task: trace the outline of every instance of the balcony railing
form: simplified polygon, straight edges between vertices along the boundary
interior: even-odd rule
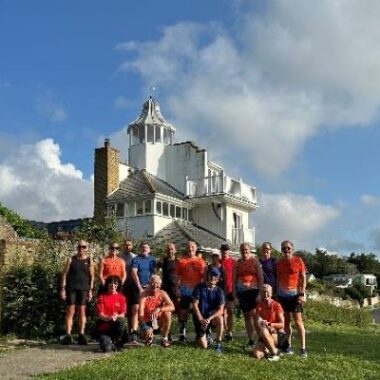
[[[227,176],[219,175],[212,176],[208,176],[197,180],[187,180],[186,187],[186,195],[190,197],[197,197],[216,194],[225,193],[233,195],[251,202],[256,203],[256,189],[253,187],[246,184],[241,180],[237,180]]]
[[[240,227],[242,228],[232,228],[231,243],[234,245],[239,245],[242,243],[249,243],[253,246],[255,246],[255,228],[246,228]]]

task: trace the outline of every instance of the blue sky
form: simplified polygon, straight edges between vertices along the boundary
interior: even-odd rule
[[[276,247],[283,238],[294,240],[298,248],[312,249],[323,247],[332,252],[380,252],[380,202],[378,169],[379,157],[380,54],[378,48],[380,41],[380,6],[377,1],[343,0],[250,1],[246,0],[170,1],[0,1],[0,201],[28,218],[48,221],[86,216],[92,214],[92,181],[94,148],[101,145],[104,137],[110,137],[113,144],[126,151],[123,128],[139,114],[143,103],[149,95],[149,86],[156,86],[154,97],[160,102],[163,115],[177,127],[176,141],[192,140],[209,150],[211,159],[223,165],[230,176],[241,178],[258,188],[261,208],[252,215],[252,224],[257,228],[257,241],[271,240]]]

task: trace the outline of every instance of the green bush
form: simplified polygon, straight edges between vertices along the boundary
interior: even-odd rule
[[[64,308],[62,303],[59,299],[59,274],[53,271],[47,266],[37,264],[21,266],[13,266],[6,272],[3,278],[3,305],[2,325],[4,333],[13,333],[21,337],[31,338],[44,337],[50,337],[58,334],[58,330],[63,326]]]

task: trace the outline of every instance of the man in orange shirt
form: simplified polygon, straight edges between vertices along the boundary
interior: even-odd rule
[[[292,336],[291,321],[291,316],[292,316],[301,341],[300,357],[307,357],[306,346],[305,330],[302,318],[303,308],[303,303],[305,302],[306,272],[305,266],[301,258],[293,255],[294,246],[292,242],[288,240],[286,240],[281,243],[281,249],[283,256],[277,263],[277,276],[278,282],[277,297],[285,312],[285,331],[291,344],[291,334]],[[285,353],[292,354],[293,350],[290,346]]]
[[[177,296],[180,300],[179,309],[179,316],[180,336],[179,340],[184,343],[187,343],[186,334],[187,320],[190,312],[190,308],[192,301],[192,294],[194,289],[197,284],[203,282],[205,268],[206,266],[204,260],[196,256],[197,248],[197,244],[193,241],[188,241],[187,246],[187,253],[180,258],[176,266],[175,273],[177,277],[177,284],[176,288]]]
[[[149,281],[149,285],[141,294],[139,306],[139,316],[140,330],[148,346],[152,344],[155,330],[160,330],[162,337],[161,345],[166,348],[171,346],[168,335],[170,330],[172,318],[172,313],[175,309],[174,305],[168,294],[163,290],[161,290],[162,279],[157,275],[152,275]]]

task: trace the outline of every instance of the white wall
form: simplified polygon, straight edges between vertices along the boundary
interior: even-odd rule
[[[202,204],[197,207],[196,212],[195,218],[197,222],[197,224],[221,236],[225,236],[226,232],[226,226],[225,221],[217,218],[212,208],[212,204],[210,200],[210,203]]]
[[[187,176],[191,179],[196,179],[205,177],[207,174],[207,151],[199,151],[190,144],[181,144],[179,145],[167,146],[167,150],[165,157],[166,171],[167,175],[165,180],[177,189],[183,193],[186,193],[186,184],[185,177]]]
[[[186,184],[185,177],[197,179],[207,176],[207,151],[199,151],[190,144],[168,145],[147,143],[131,146],[129,149],[129,166],[141,169],[145,169],[150,173],[167,182],[183,193],[186,193]]]
[[[131,167],[123,163],[119,163],[119,183],[121,182],[128,177],[129,172],[130,168]]]

